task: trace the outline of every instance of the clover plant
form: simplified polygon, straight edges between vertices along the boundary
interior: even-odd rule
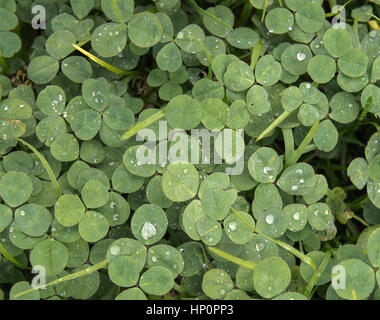
[[[0,300],[78,300],[213,299],[335,300],[380,300],[380,58],[380,0],[357,1],[282,0],[0,0]],[[213,140],[196,139],[195,132],[212,134]]]

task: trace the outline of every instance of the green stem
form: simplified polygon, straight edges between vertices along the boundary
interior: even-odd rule
[[[74,48],[82,53],[92,60],[96,63],[100,65],[106,69],[116,74],[123,75],[128,75],[140,73],[137,71],[130,71],[122,70],[107,63],[93,55],[79,46],[75,44],[72,44]]]
[[[195,0],[186,0],[189,6],[193,7],[196,11],[203,16],[207,16],[222,24],[227,28],[232,31],[233,29],[232,27],[219,18],[207,11],[198,6],[198,5]]]
[[[351,217],[355,219],[364,225],[364,226],[369,227],[371,226],[361,218],[358,216],[354,214],[354,215]]]
[[[286,243],[282,241],[274,239],[262,233],[256,229],[241,217],[237,210],[231,207],[230,209],[246,226],[254,232],[273,242],[286,250],[313,268],[313,270],[316,270],[316,267],[312,259],[293,247]]]
[[[319,279],[325,270],[330,260],[331,256],[331,252],[330,251],[326,253],[324,258],[318,269],[319,270],[315,270],[313,275],[306,287],[304,293],[305,296],[309,299],[311,299],[313,294],[313,289]]]
[[[283,6],[282,0],[279,0],[279,4],[282,8]]]
[[[262,12],[261,22],[263,22],[265,17],[267,7],[268,3],[268,0],[265,0],[264,3],[263,14]]]
[[[295,152],[292,153],[292,154],[286,161],[285,167],[288,167],[296,163],[299,159],[305,152],[306,149],[309,145],[316,133],[318,129],[319,125],[319,120],[317,120],[303,140],[300,145]]]
[[[103,268],[107,266],[108,262],[105,260],[91,267],[89,267],[85,269],[78,272],[67,275],[63,277],[59,278],[44,285],[38,286],[21,292],[15,295],[15,298],[18,298],[29,293],[55,285],[60,283],[78,278],[92,273],[93,272]]]
[[[300,251],[288,244],[282,241],[274,239],[256,230],[256,234],[257,233],[262,236],[273,242],[289,252],[302,261],[307,264],[315,270],[316,270],[316,267],[313,260]]]
[[[250,261],[244,260],[232,255],[217,248],[213,247],[208,247],[209,250],[214,253],[223,258],[227,260],[243,267],[251,270],[255,270],[257,263]]]
[[[239,26],[243,26],[246,25],[249,19],[252,14],[253,7],[252,6],[249,1],[246,1],[243,7],[242,12],[239,19],[238,24]]]
[[[1,49],[0,52],[0,64],[3,68],[6,75],[9,75],[9,69],[7,64],[2,54]]]
[[[179,294],[183,294],[186,293],[186,289],[185,291],[180,285],[175,282],[174,283],[173,287]]]
[[[293,133],[292,129],[288,128],[283,128],[282,131],[284,139],[285,149],[285,162],[287,163],[291,157],[294,152],[294,140]]]
[[[279,125],[292,113],[285,110],[278,118],[262,132],[256,140],[256,142],[261,140],[266,137]]]
[[[338,12],[334,13],[330,12],[332,13],[327,13],[326,16],[326,18],[332,17],[337,15],[340,14],[343,9],[339,10]],[[352,2],[352,0],[347,1],[344,5],[343,3],[343,8],[345,8],[348,4]],[[331,9],[333,8],[332,6]]]
[[[25,266],[19,262],[3,247],[1,243],[0,244],[0,254],[4,256],[3,257],[18,267],[22,269],[30,269],[26,266]]]
[[[51,167],[47,161],[41,153],[35,148],[30,144],[23,140],[19,138],[16,139],[28,147],[38,158],[41,162],[45,169],[49,177],[58,197],[62,196],[62,191],[58,182],[55,177],[54,173]]]
[[[151,116],[139,122],[134,126],[132,128],[125,132],[121,138],[122,141],[130,138],[137,134],[139,131],[145,128],[154,123],[160,119],[165,116],[164,109],[162,109],[157,112]]]
[[[380,21],[380,18],[375,15],[367,13],[363,13],[366,15],[370,16],[375,19],[375,20]]]

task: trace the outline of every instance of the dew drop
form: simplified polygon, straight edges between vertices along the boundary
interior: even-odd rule
[[[156,234],[156,229],[153,224],[147,221],[143,226],[142,229],[141,234],[143,238],[143,239],[148,240],[150,238],[154,237]]]
[[[306,54],[301,52],[298,52],[297,55],[297,60],[300,61],[304,61],[306,58]]]
[[[236,222],[231,222],[231,224],[230,222],[228,226],[229,228],[229,229],[233,231],[236,230],[237,224]]]
[[[272,214],[268,214],[270,215],[266,216],[266,220],[265,218],[267,224],[273,224],[274,220],[274,216]]]
[[[113,255],[118,255],[120,252],[120,247],[118,246],[112,246],[110,249],[110,253]]]

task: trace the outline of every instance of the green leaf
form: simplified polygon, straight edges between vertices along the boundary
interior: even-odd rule
[[[125,47],[127,39],[127,35],[125,31],[122,26],[116,23],[107,23],[99,26],[95,29],[91,37],[91,44],[96,53],[105,58],[113,57],[121,53]]]
[[[224,78],[224,82],[228,89],[238,92],[243,91],[247,89],[254,84],[255,78],[253,72],[245,62],[241,61],[236,61],[229,64],[223,78]]]
[[[80,19],[82,19],[87,16],[94,6],[95,0],[70,0],[70,3],[75,15]]]
[[[162,184],[163,190],[166,196],[171,200],[176,202],[180,202],[189,200],[195,197],[198,190],[199,183],[199,179],[198,174],[196,170],[192,164],[186,163],[182,163],[178,162],[176,163],[171,163],[166,169],[163,174],[162,179]]]
[[[129,21],[128,26],[128,35],[132,42],[136,45],[143,48],[148,48],[153,46],[160,41],[163,33],[163,28],[161,23],[157,16],[151,13],[147,12],[142,12],[133,16],[133,18]]]
[[[81,193],[84,204],[89,208],[97,208],[101,207],[107,203],[109,196],[108,190],[102,183],[97,180],[89,180],[84,186]]]
[[[254,153],[253,153],[249,159],[248,166],[249,172],[254,179],[259,182],[263,183],[267,183],[274,182],[278,173],[279,173],[282,166],[281,160],[273,149],[265,147],[259,149]]]
[[[90,78],[91,78],[92,74],[92,68],[90,64],[85,58],[77,56],[71,56],[62,61],[61,65],[62,71],[64,74],[66,76],[71,80],[76,83],[81,83]]]
[[[164,110],[164,112],[170,126],[174,128],[180,128],[186,130],[195,128],[199,123],[201,119],[202,115],[202,111],[201,106],[198,101],[186,95],[180,95],[170,100],[168,104]]]
[[[73,51],[72,44],[76,42],[76,38],[74,34],[67,30],[62,30],[55,32],[49,36],[46,42],[46,49],[49,55],[58,60],[65,58],[67,56]]]
[[[255,77],[257,82],[265,86],[271,86],[278,82],[280,78],[282,70],[281,64],[274,59],[272,55],[265,55],[258,60],[255,67]]]
[[[265,24],[270,33],[281,34],[287,33],[288,32],[293,29],[294,21],[294,17],[293,15],[288,9],[284,8],[276,8],[274,9],[269,11],[265,19]]]
[[[347,30],[341,29],[329,28],[325,33],[323,37],[323,43],[325,47],[329,54],[335,58],[338,58],[342,56],[353,47],[353,39],[351,35]]]
[[[249,49],[253,47],[259,42],[260,38],[257,32],[256,31],[249,28],[243,27],[239,27],[241,28],[236,28],[230,32],[227,36],[226,40],[230,45],[239,49]]]
[[[15,222],[17,227],[24,233],[30,236],[35,237],[41,236],[48,231],[52,221],[52,217],[49,211],[45,208],[39,205],[33,204],[26,204],[16,209],[15,214]]]
[[[0,8],[0,31],[6,31],[14,29],[16,27],[18,23],[18,19],[16,15],[5,8],[1,7]]]
[[[364,75],[367,70],[368,64],[368,58],[364,51],[360,49],[356,48],[351,48],[353,49],[348,50],[345,54],[338,59],[338,64],[339,70],[343,72],[346,75],[350,77],[359,77]]]
[[[156,57],[157,64],[160,69],[164,71],[174,72],[180,68],[182,64],[182,60],[181,58],[180,51],[176,44],[172,43],[168,43],[159,51]]]
[[[56,75],[59,69],[59,62],[56,60],[48,56],[38,56],[31,61],[28,67],[28,75],[32,81],[38,84],[45,84],[51,81]]]
[[[59,198],[55,204],[55,216],[59,223],[66,227],[70,227],[78,224],[84,215],[85,211],[85,208],[79,197],[76,195],[69,194],[65,194]]]
[[[326,83],[333,79],[335,75],[336,71],[336,67],[335,60],[328,56],[322,55],[318,55],[313,57],[310,61],[308,65],[307,70],[311,78],[317,83]],[[321,66],[325,66],[322,69]]]
[[[149,269],[142,274],[140,278],[139,285],[141,289],[145,292],[149,294],[159,295],[163,295],[169,292],[172,287],[173,287],[174,283],[171,271],[164,267],[160,266],[156,266]]]
[[[278,257],[269,257],[258,263],[258,264],[254,272],[253,279],[254,287],[258,294],[265,298],[270,298],[275,296],[281,293],[287,288],[290,283],[291,277],[291,273],[289,268],[285,261]]]
[[[153,244],[159,241],[163,237],[166,232],[168,221],[165,212],[159,207],[153,204],[144,204],[137,209],[134,214],[131,221],[131,228],[134,236],[141,242],[147,245]]]
[[[17,207],[21,205],[27,201],[31,197],[33,187],[32,182],[28,175],[22,172],[10,171],[3,175],[2,176],[0,182],[0,195],[3,200],[11,207]]]
[[[136,261],[132,257],[128,256],[119,256],[111,261],[108,266],[108,274],[112,282],[119,286],[124,287],[129,287],[134,286],[138,282],[139,278],[139,270]]]
[[[293,165],[285,169],[277,183],[278,186],[284,191],[289,194],[296,195],[303,195],[307,194],[313,190],[315,183],[314,175],[314,171],[313,167],[306,163],[301,162]]]
[[[317,131],[313,139],[315,144],[319,150],[326,152],[329,152],[333,150],[337,144],[338,140],[338,132],[336,128],[330,120],[325,120],[320,123]]]
[[[68,259],[68,254],[67,250],[63,244],[56,240],[49,239],[39,243],[35,246],[31,252],[30,257],[31,264],[34,266],[44,266],[47,276],[52,275],[57,275],[63,271],[66,266]]]
[[[375,285],[375,277],[374,272],[372,268],[362,261],[355,259],[349,259],[340,263],[339,266],[343,267],[345,271],[346,278],[345,283],[345,288],[338,288],[334,291],[342,298],[349,300],[360,300],[367,299],[371,293]]]
[[[113,21],[121,23],[126,21],[130,19],[132,17],[134,10],[134,1],[132,0],[123,1],[119,0],[102,0],[101,3],[101,7],[106,16]]]
[[[214,269],[207,271],[203,277],[202,285],[202,289],[207,296],[213,299],[223,299],[226,294],[233,289],[233,282],[229,275],[225,271],[221,269]]]

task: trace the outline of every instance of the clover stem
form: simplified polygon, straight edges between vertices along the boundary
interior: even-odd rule
[[[365,13],[366,15],[370,16],[375,19],[375,20],[380,21],[380,18],[373,14]]]
[[[283,128],[282,131],[284,139],[285,151],[285,162],[288,162],[290,158],[294,151],[294,140],[293,133],[292,129],[288,128]]]
[[[316,267],[313,260],[309,257],[308,257],[303,253],[295,248],[284,242],[279,240],[274,239],[256,230],[256,233],[262,236],[278,245],[292,254],[298,258],[303,262],[307,264],[315,270],[316,270]]]
[[[130,129],[123,134],[121,138],[122,141],[130,138],[135,135],[141,130],[145,128],[154,123],[160,119],[165,116],[164,109],[160,109],[160,110],[151,116],[139,122]]]
[[[245,0],[240,0],[238,1],[237,1],[233,3],[232,2],[234,1],[229,1],[228,0],[229,4],[228,6],[226,3],[220,3],[223,5],[227,6],[232,10],[233,10],[243,4],[247,3],[247,1]]]
[[[55,190],[58,197],[62,196],[62,191],[58,182],[51,167],[43,155],[35,148],[30,144],[23,140],[19,138],[16,139],[28,147],[37,157],[41,162],[47,173]]]
[[[259,42],[252,48],[251,59],[250,66],[251,70],[254,70],[256,64],[261,54],[262,48],[262,44],[263,43]]]
[[[282,8],[283,6],[282,0],[278,0],[279,2],[279,4]]]
[[[207,256],[206,251],[204,247],[205,246],[202,246],[202,250],[205,261],[205,263],[207,267],[207,269],[212,269],[213,267]]]
[[[339,9],[341,10],[337,10],[337,12],[333,13],[334,12],[328,13],[326,14],[326,18],[332,17],[337,15],[341,13],[343,9]],[[351,0],[347,1],[344,5],[343,3],[343,8],[344,8],[353,1]],[[333,7],[330,8],[333,9]]]
[[[264,2],[264,6],[261,19],[261,22],[263,22],[265,17],[266,11],[268,4],[268,0],[265,0]]]
[[[319,279],[325,270],[330,260],[331,256],[331,252],[330,251],[326,253],[326,254],[317,270],[315,270],[313,275],[306,287],[304,291],[304,295],[310,300],[312,297],[313,293],[313,289]]]
[[[174,281],[173,288],[180,294],[186,293],[186,292],[180,285],[175,282]]]
[[[240,16],[239,22],[239,26],[243,26],[246,25],[247,22],[252,13],[253,7],[248,0],[244,5],[242,11],[241,15]]]
[[[10,74],[9,73],[9,69],[7,64],[2,54],[1,49],[0,51],[0,64],[3,68],[6,75]]]
[[[0,244],[0,254],[6,259],[18,267],[22,269],[30,269],[26,266],[25,266],[19,262],[3,247],[1,243]]]
[[[92,60],[96,63],[100,65],[110,71],[117,74],[124,75],[128,75],[140,73],[137,71],[130,71],[122,70],[107,63],[93,55],[79,46],[75,44],[72,44],[74,48],[82,53]]]
[[[55,285],[60,283],[78,278],[92,273],[93,272],[103,268],[107,266],[107,262],[108,261],[104,260],[99,263],[80,271],[64,276],[48,283],[44,285],[39,286],[20,292],[13,297],[17,298],[32,292],[49,287],[50,286]]]
[[[354,214],[354,215],[351,217],[355,219],[364,225],[364,226],[369,227],[371,226],[361,218],[358,216]]]
[[[288,251],[292,254],[297,257],[302,261],[311,266],[315,271],[316,269],[315,265],[311,258],[308,257],[304,254],[295,248],[286,243],[279,240],[274,239],[257,230],[257,229],[245,221],[238,212],[238,211],[231,207],[230,209],[246,226],[254,232],[273,242]]]
[[[265,129],[259,136],[256,140],[256,142],[261,140],[266,137],[279,125],[292,113],[285,110],[280,116],[276,118],[276,120]]]
[[[303,154],[304,154],[306,149],[309,145],[316,133],[318,129],[319,125],[319,120],[317,120],[311,128],[297,149],[288,157],[286,157],[286,162],[284,168],[286,168],[296,163]]]
[[[233,29],[232,27],[219,18],[207,11],[198,6],[198,5],[195,0],[186,0],[187,4],[193,8],[199,13],[203,16],[207,16],[222,24],[227,28],[232,31]]]
[[[224,251],[214,247],[208,247],[209,250],[215,254],[229,261],[248,269],[253,270],[257,267],[257,263],[250,261],[244,260],[228,253]]]

